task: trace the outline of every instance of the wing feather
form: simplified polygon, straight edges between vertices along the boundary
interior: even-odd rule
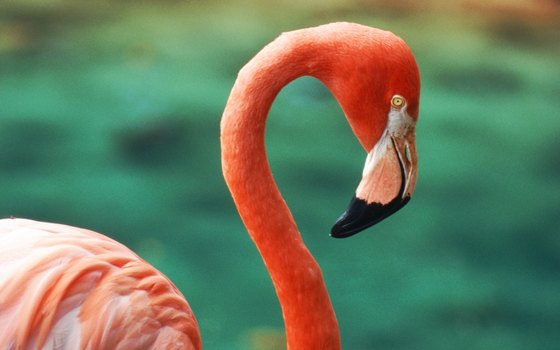
[[[123,245],[100,234],[91,231],[63,225],[44,223],[20,219],[2,219],[0,223],[0,330],[0,348],[7,349],[98,349],[116,350],[153,349],[200,349],[200,338],[196,321],[188,304],[177,288],[163,275]]]

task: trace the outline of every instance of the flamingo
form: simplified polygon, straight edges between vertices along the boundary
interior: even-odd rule
[[[264,48],[240,71],[227,102],[221,123],[221,139],[223,174],[239,213],[269,272],[282,308],[288,349],[341,349],[337,320],[318,265],[304,244],[293,218],[273,179],[264,149],[264,132],[267,115],[275,97],[284,86],[300,76],[309,75],[323,82],[338,101],[354,133],[367,153],[362,178],[348,208],[331,229],[331,236],[338,238],[351,236],[389,216],[407,203],[415,188],[417,172],[415,133],[419,104],[419,73],[413,55],[403,40],[389,32],[353,23],[334,23],[285,33]],[[172,282],[122,244],[93,231],[64,225],[8,217],[0,222],[0,349],[139,349],[201,349],[201,339],[197,322],[186,300]]]

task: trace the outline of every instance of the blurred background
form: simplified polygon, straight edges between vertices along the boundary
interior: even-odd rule
[[[187,297],[198,318],[206,349],[281,349],[283,322],[271,282],[237,215],[221,175],[219,149],[219,122],[227,96],[242,65],[281,32],[335,21],[353,21],[393,31],[404,38],[415,52],[422,76],[420,119],[417,130],[420,162],[418,187],[412,201],[403,210],[360,235],[342,241],[327,237],[331,226],[346,207],[360,179],[365,154],[352,134],[335,100],[319,82],[305,77],[286,87],[274,103],[267,128],[267,146],[273,171],[309,247],[321,265],[339,321],[344,349],[559,349],[560,338],[560,2],[551,0],[436,0],[420,2],[407,0],[213,1],[119,1],[21,0],[0,2],[0,214],[63,223],[93,229],[121,241],[170,277]]]

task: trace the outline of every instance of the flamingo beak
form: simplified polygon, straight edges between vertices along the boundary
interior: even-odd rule
[[[351,236],[381,221],[401,209],[410,199],[415,188],[417,173],[417,159],[415,139],[415,122],[405,113],[399,113],[392,121],[390,113],[389,123],[381,138],[367,156],[361,181],[347,209],[337,221],[331,231],[331,236],[337,238],[343,238]]]

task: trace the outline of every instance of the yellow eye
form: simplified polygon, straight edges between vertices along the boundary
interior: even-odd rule
[[[391,106],[394,108],[400,109],[401,108],[406,104],[406,102],[405,98],[399,95],[394,95],[391,100]]]

